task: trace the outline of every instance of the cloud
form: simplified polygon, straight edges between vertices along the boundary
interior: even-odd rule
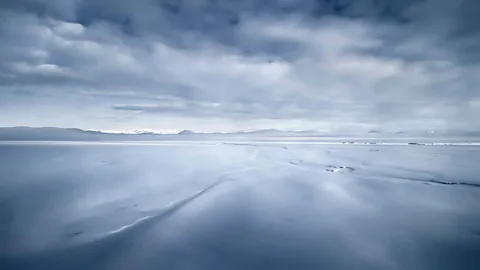
[[[51,115],[60,114],[79,127],[101,129],[114,114],[119,128],[171,128],[158,124],[145,127],[146,120],[182,117],[184,126],[172,128],[189,128],[198,125],[198,119],[216,119],[214,129],[231,128],[233,123],[243,127],[268,123],[278,128],[312,129],[328,126],[355,128],[402,129],[480,129],[474,116],[480,114],[480,94],[476,89],[480,68],[477,45],[479,31],[475,25],[476,19],[466,7],[474,8],[476,4],[471,1],[225,1],[212,6],[209,1],[140,1],[134,4],[130,1],[31,1],[4,1],[0,7],[0,15],[3,21],[0,27],[0,99],[8,100],[9,105],[0,108],[0,120],[11,125],[25,125],[25,105],[29,99],[43,101],[27,110],[32,114],[42,111]],[[37,125],[64,125],[52,117],[48,119],[35,119]],[[20,98],[16,92],[28,93]]]

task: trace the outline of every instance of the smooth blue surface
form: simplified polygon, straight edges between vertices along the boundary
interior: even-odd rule
[[[480,147],[470,146],[318,145],[271,144],[267,145],[197,144],[189,142],[159,145],[77,144],[0,145],[0,269],[306,269],[480,269]]]

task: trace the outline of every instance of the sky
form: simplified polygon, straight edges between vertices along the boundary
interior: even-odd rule
[[[0,0],[0,126],[49,126],[104,130],[149,129],[166,132],[187,129],[199,131],[235,131],[274,128],[278,129],[361,132],[374,129],[384,131],[417,130],[480,130],[480,37],[480,0],[179,0]]]

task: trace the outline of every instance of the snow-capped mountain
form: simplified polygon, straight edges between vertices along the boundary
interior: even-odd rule
[[[121,131],[115,130],[89,130],[87,131],[101,132],[99,133],[110,134],[116,134],[135,135],[143,135],[141,134],[156,135],[165,134],[165,133],[153,130],[154,129],[127,129],[123,130],[119,130]]]
[[[177,135],[192,135],[197,134],[196,132],[189,130],[183,130],[179,132],[178,131]]]

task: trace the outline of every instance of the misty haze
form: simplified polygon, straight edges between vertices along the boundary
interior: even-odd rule
[[[480,0],[137,0],[0,0],[0,270],[117,269],[241,270],[245,269],[480,270],[480,77]]]

